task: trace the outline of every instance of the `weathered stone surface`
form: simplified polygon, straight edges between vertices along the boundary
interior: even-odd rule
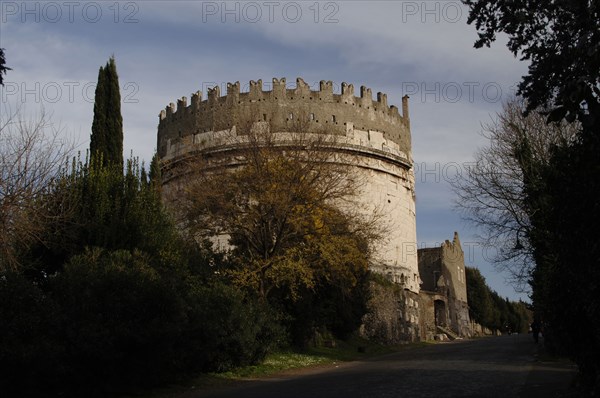
[[[423,309],[421,316],[421,322],[429,340],[436,331],[436,327],[441,326],[449,328],[460,336],[467,337],[472,336],[472,330],[468,312],[465,272],[464,253],[461,247],[458,233],[455,232],[453,242],[447,240],[438,248],[418,249],[419,269],[422,282],[420,295]]]
[[[295,88],[287,88],[285,79],[273,79],[270,91],[265,91],[261,80],[249,82],[249,92],[240,92],[240,82],[227,84],[227,95],[221,96],[219,87],[209,90],[207,99],[203,100],[200,91],[193,95],[189,107],[185,98],[177,101],[177,109],[172,103],[159,116],[157,149],[163,163],[163,185],[167,187],[178,177],[177,163],[193,151],[202,151],[213,154],[213,159],[222,159],[224,165],[232,165],[236,146],[244,141],[243,130],[249,126],[265,125],[283,140],[301,125],[304,133],[336,136],[336,150],[352,156],[348,166],[365,178],[360,200],[367,211],[377,208],[387,216],[390,230],[387,242],[377,248],[372,270],[385,275],[416,294],[420,290],[416,252],[416,225],[414,179],[407,97],[403,99],[403,115],[398,114],[398,107],[388,106],[386,94],[378,93],[377,100],[373,101],[371,90],[361,86],[360,97],[354,97],[354,85],[342,83],[342,94],[333,94],[333,82],[321,81],[318,90],[312,91],[307,83],[298,77]]]
[[[392,345],[422,340],[419,319],[419,295],[403,289],[399,284],[384,284],[373,282],[371,285],[371,298],[368,304],[368,312],[363,319],[363,325],[360,331],[361,335],[366,338],[384,344],[388,344]]]

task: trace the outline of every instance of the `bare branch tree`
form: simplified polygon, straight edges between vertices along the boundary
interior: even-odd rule
[[[531,112],[528,116],[524,116],[526,105],[522,99],[516,97],[504,104],[502,111],[492,122],[483,125],[483,136],[489,140],[489,146],[480,149],[476,152],[474,165],[452,184],[457,197],[455,204],[465,220],[479,228],[480,243],[485,247],[495,249],[495,255],[490,259],[500,269],[508,271],[516,288],[524,288],[534,265],[532,257],[532,248],[528,238],[530,230],[529,212],[533,209],[526,209],[522,165],[519,161],[519,149],[526,140],[535,159],[545,165],[549,162],[553,147],[566,145],[574,140],[578,128],[577,124],[557,123],[548,124],[546,115],[543,111]]]
[[[14,111],[5,103],[0,119],[0,270],[19,268],[18,250],[42,239],[40,234],[49,220],[57,216],[48,211],[48,203],[41,200],[62,171],[74,149],[74,144],[64,137],[63,131],[52,123],[48,114],[42,108],[37,115],[26,118],[23,108],[17,107]]]

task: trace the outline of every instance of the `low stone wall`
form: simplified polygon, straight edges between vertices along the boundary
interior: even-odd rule
[[[422,340],[421,331],[419,323],[419,295],[404,289],[399,284],[371,282],[371,298],[368,304],[369,312],[363,317],[363,324],[360,329],[361,336],[370,340],[389,345],[400,344]]]
[[[473,332],[473,336],[486,336],[497,335],[501,335],[501,332],[497,330],[492,330],[479,324],[475,322],[471,322],[471,331]]]

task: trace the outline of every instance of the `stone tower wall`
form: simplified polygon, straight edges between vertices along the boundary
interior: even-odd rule
[[[445,326],[449,326],[457,333],[462,336],[471,336],[471,329],[468,308],[464,256],[458,233],[455,232],[452,242],[447,240],[438,247],[421,249],[418,250],[418,261],[420,273],[423,282],[421,286],[422,293],[428,293],[422,295],[424,311],[430,315],[434,312],[434,300],[444,301],[446,306]],[[435,324],[433,316],[422,316],[423,329],[435,332]]]
[[[442,260],[444,264],[444,275],[449,282],[449,310],[450,320],[455,330],[462,336],[471,336],[471,327],[468,310],[466,281],[465,268],[464,253],[461,246],[459,237],[456,231],[452,241],[447,240],[441,245],[442,255]]]
[[[414,177],[412,166],[410,127],[408,115],[408,97],[403,98],[402,116],[396,106],[388,106],[386,94],[377,93],[377,101],[373,100],[371,90],[361,86],[360,96],[354,96],[354,85],[342,83],[340,94],[334,94],[332,81],[321,81],[318,92],[313,90],[299,77],[295,88],[287,89],[285,79],[273,79],[272,90],[263,92],[262,81],[251,81],[249,92],[240,92],[240,82],[227,84],[227,95],[221,96],[219,87],[209,90],[207,99],[203,99],[200,92],[193,94],[189,106],[185,97],[166,107],[159,116],[157,149],[163,163],[163,184],[167,186],[178,178],[177,163],[192,152],[200,151],[224,156],[235,151],[237,145],[245,139],[235,132],[263,122],[283,138],[299,125],[297,120],[302,119],[302,128],[308,133],[336,135],[336,150],[352,154],[353,163],[347,165],[365,176],[360,199],[367,206],[377,206],[387,215],[391,229],[387,242],[377,249],[376,262],[372,267],[374,271],[384,274],[414,292],[419,293],[419,273],[417,264]]]
[[[445,266],[444,275],[449,281],[450,295],[455,298],[455,299],[467,303],[467,295],[465,269],[464,253],[461,246],[458,234],[456,231],[452,241],[447,240],[441,245],[442,251],[442,260]]]

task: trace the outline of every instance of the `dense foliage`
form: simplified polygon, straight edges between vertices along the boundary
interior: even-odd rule
[[[525,303],[521,302],[515,302],[504,299],[487,285],[485,279],[477,268],[466,267],[467,291],[467,298],[469,305],[469,315],[471,320],[479,324],[492,330],[499,330],[504,333],[516,332],[521,333],[526,333],[532,320],[528,309]]]
[[[27,386],[32,394],[47,391],[50,396],[59,392],[76,395],[91,390],[111,392],[152,385],[195,370],[220,370],[260,361],[278,340],[281,334],[271,309],[237,290],[205,278],[209,260],[201,253],[187,250],[162,207],[156,189],[135,162],[129,161],[128,172],[124,175],[99,165],[82,164],[64,177],[48,195],[67,195],[79,204],[64,225],[49,225],[47,233],[57,235],[49,247],[34,247],[25,253],[21,272],[6,271],[0,277],[0,317],[3,321],[0,327],[0,382],[7,391],[21,391]]]
[[[559,120],[566,116],[569,121],[584,117],[598,118],[597,113],[600,102],[600,50],[597,45],[600,41],[600,0],[544,0],[533,2],[526,0],[462,0],[470,9],[468,24],[475,23],[479,37],[474,47],[490,46],[500,32],[507,34],[509,38],[507,46],[514,55],[530,62],[528,73],[519,85],[519,94],[526,98],[531,109],[544,108],[552,108],[554,120]]]
[[[600,247],[598,243],[598,226],[600,222],[600,204],[596,193],[600,188],[600,164],[598,156],[600,149],[600,133],[592,136],[584,134],[577,142],[567,148],[557,148],[551,163],[545,167],[533,162],[530,179],[527,183],[528,201],[531,207],[533,228],[530,238],[533,244],[536,266],[531,278],[535,308],[544,324],[547,348],[570,355],[578,365],[583,386],[590,391],[600,390],[600,368],[595,353],[600,351],[600,306],[597,299],[597,293],[600,286],[600,275],[597,270],[600,265]]]
[[[549,109],[549,121],[578,120],[581,126],[574,141],[568,145],[555,148],[548,164],[540,163],[535,156],[535,151],[527,140],[521,141],[518,153],[523,174],[524,202],[532,225],[527,237],[532,247],[535,267],[531,273],[532,295],[537,316],[541,318],[548,347],[568,354],[579,366],[582,389],[586,394],[595,395],[600,394],[600,366],[595,355],[600,349],[600,309],[597,298],[600,281],[598,270],[600,259],[598,228],[600,221],[600,207],[597,195],[600,178],[600,37],[600,0],[547,0],[536,2],[527,1],[463,0],[470,8],[469,23],[475,22],[480,38],[476,43],[477,47],[490,44],[501,31],[509,35],[509,50],[530,61],[529,72],[519,86],[519,91],[528,102],[530,110],[540,106]]]

